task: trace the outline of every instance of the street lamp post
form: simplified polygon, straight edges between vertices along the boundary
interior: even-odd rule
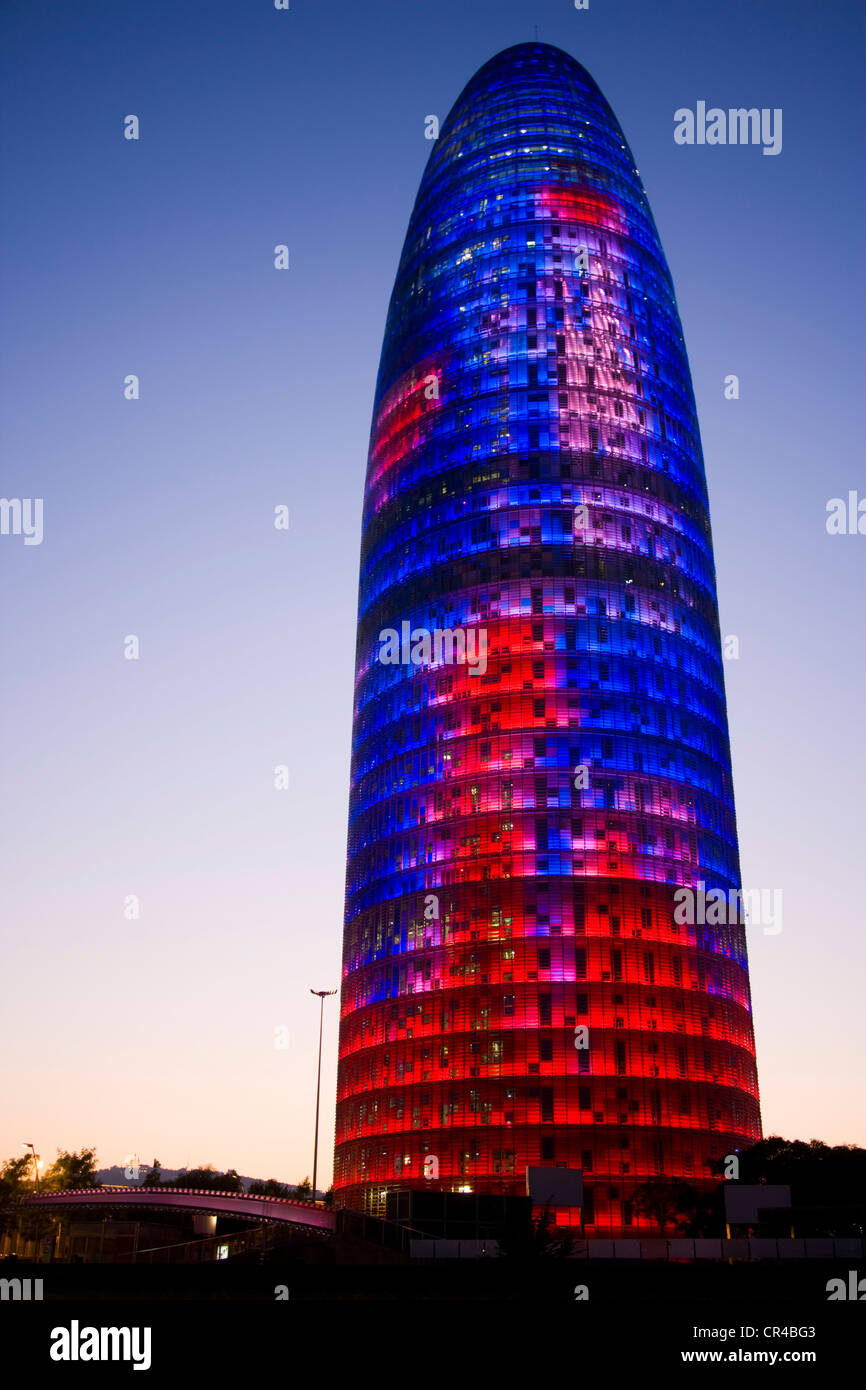
[[[32,1142],[23,1141],[23,1147],[30,1149],[33,1161],[34,1177],[35,1188],[37,1195],[39,1192],[39,1157]],[[40,1256],[39,1245],[40,1223],[38,1213],[34,1218],[35,1229],[36,1233],[34,1240],[35,1247],[34,1254],[35,1259],[39,1261]],[[27,1246],[25,1237],[25,1254]],[[16,1250],[17,1248],[17,1236],[16,1238]]]
[[[323,1018],[323,1012],[324,998],[335,995],[338,990],[320,991],[311,989],[310,993],[320,998],[320,1022],[318,1052],[316,1109],[315,1122],[314,1153],[312,1181],[312,1201],[316,1201],[317,1161],[320,1097]]]
[[[35,1186],[37,1193],[39,1190],[39,1156],[36,1152],[34,1146],[31,1142],[23,1141],[23,1147],[30,1148],[33,1160]]]

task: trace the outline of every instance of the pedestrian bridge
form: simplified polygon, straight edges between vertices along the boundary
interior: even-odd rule
[[[24,1199],[24,1207],[41,1210],[98,1209],[114,1212],[125,1209],[187,1210],[215,1215],[228,1215],[262,1222],[287,1224],[324,1231],[335,1231],[335,1215],[331,1210],[314,1204],[293,1199],[261,1195],[234,1194],[203,1189],[186,1189],[170,1187],[146,1188],[126,1188],[109,1186],[33,1194]]]

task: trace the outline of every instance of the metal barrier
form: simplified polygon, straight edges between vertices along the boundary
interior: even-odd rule
[[[660,1239],[575,1240],[571,1257],[582,1260],[676,1261],[717,1260],[757,1261],[761,1260],[832,1259],[858,1260],[866,1256],[866,1240],[859,1237],[831,1238],[763,1238],[721,1239],[680,1238]],[[413,1259],[472,1259],[501,1257],[497,1241],[427,1238],[410,1240],[409,1253]]]

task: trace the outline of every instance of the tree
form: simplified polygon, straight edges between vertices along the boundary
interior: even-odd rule
[[[747,1184],[763,1183],[790,1185],[793,1214],[797,1235],[834,1236],[861,1236],[866,1228],[866,1150],[853,1145],[828,1146],[815,1138],[809,1141],[789,1140],[774,1135],[766,1138],[740,1153],[739,1182]],[[786,1214],[783,1221],[786,1228],[790,1219]]]
[[[709,1238],[724,1236],[725,1232],[724,1199],[724,1183],[719,1183],[714,1189],[698,1193],[696,1207],[688,1215],[688,1222],[682,1228],[682,1234],[688,1237]]]
[[[334,1200],[334,1188],[333,1184],[325,1191],[323,1198],[323,1204],[327,1207],[332,1207]]]
[[[26,1240],[38,1239],[45,1226],[44,1220],[40,1222],[40,1214],[30,1212],[22,1205],[25,1198],[35,1191],[32,1156],[28,1154],[7,1160],[0,1169],[0,1235],[13,1231]]]
[[[57,1149],[57,1157],[42,1179],[41,1185],[44,1189],[57,1191],[61,1190],[102,1186],[96,1180],[95,1148],[91,1147],[74,1152]]]
[[[235,1192],[243,1194],[244,1190],[243,1181],[235,1169],[231,1168],[224,1173],[223,1178],[225,1185],[223,1190]]]
[[[145,1188],[155,1188],[161,1186],[161,1166],[158,1159],[154,1158],[152,1167],[145,1175],[141,1185]]]
[[[531,1260],[569,1257],[574,1252],[575,1232],[569,1228],[558,1227],[552,1219],[550,1206],[546,1205],[538,1216],[528,1218],[510,1226],[497,1238],[501,1255],[512,1259]]]
[[[312,1184],[309,1176],[306,1176],[296,1187],[294,1190],[295,1197],[304,1200],[312,1198]]]
[[[38,1248],[41,1239],[58,1224],[58,1216],[39,1210],[30,1210],[22,1206],[23,1200],[38,1189],[33,1174],[33,1160],[31,1154],[7,1160],[0,1169],[0,1232],[16,1231],[16,1240],[33,1241]],[[95,1181],[95,1149],[82,1149],[78,1154],[58,1150],[56,1160],[41,1179],[38,1185],[40,1190],[58,1190],[70,1187],[99,1186]]]
[[[21,1202],[34,1188],[32,1177],[32,1160],[30,1154],[22,1157],[14,1157],[5,1161],[0,1169],[0,1234],[14,1226]]]
[[[682,1230],[699,1205],[699,1195],[691,1185],[685,1182],[661,1178],[653,1178],[639,1185],[634,1191],[633,1200],[638,1212],[655,1222],[659,1226],[662,1237],[669,1225]]]
[[[248,1195],[262,1195],[278,1197],[288,1197],[293,1193],[289,1185],[269,1177],[266,1181],[254,1180],[248,1188]]]
[[[189,1189],[199,1189],[235,1193],[243,1192],[243,1184],[235,1170],[231,1169],[224,1173],[218,1171],[210,1164],[179,1172],[174,1182],[175,1187]]]
[[[32,1187],[32,1160],[30,1155],[7,1159],[0,1169],[0,1207],[18,1203],[21,1199]]]

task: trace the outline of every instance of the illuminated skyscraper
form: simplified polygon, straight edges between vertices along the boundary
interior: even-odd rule
[[[675,890],[741,887],[707,493],[692,386],[671,278],[635,163],[614,115],[586,70],[558,48],[530,42],[499,53],[469,82],[435,140],[411,218],[388,315],[375,399],[363,518],[334,1180],[338,1203],[380,1211],[384,1192],[415,1187],[523,1194],[527,1165],[582,1169],[587,1229],[600,1234],[643,1224],[632,1199],[636,1185],[653,1177],[708,1178],[708,1162],[761,1136],[744,928],[738,923],[706,926],[699,898],[690,925]]]

